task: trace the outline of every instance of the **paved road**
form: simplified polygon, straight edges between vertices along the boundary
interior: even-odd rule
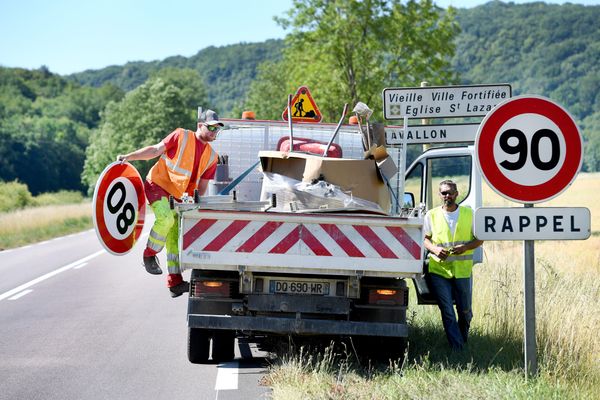
[[[118,257],[103,251],[93,230],[26,247],[0,252],[0,384],[0,399],[61,399],[168,399],[256,399],[269,397],[269,389],[259,384],[265,370],[265,354],[258,351],[252,343],[239,343],[234,362],[221,364],[193,365],[187,361],[186,295],[172,300],[165,285],[166,277],[148,275],[140,264],[143,243],[138,243],[129,255]],[[163,254],[161,265],[166,265]]]

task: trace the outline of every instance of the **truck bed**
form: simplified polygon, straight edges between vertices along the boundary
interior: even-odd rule
[[[224,210],[190,209],[181,213],[180,263],[184,269],[237,270],[242,265],[248,272],[273,272],[333,275],[356,275],[390,277],[413,277],[422,272],[422,229],[423,219],[419,217],[399,217],[329,213],[297,213]]]

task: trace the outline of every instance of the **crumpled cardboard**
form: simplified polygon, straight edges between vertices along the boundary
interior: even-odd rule
[[[304,182],[312,182],[316,180],[322,180],[337,186],[345,193],[361,199],[367,200],[378,204],[385,213],[389,212],[391,204],[389,191],[383,180],[379,174],[377,165],[374,160],[360,160],[323,157],[297,152],[288,153],[276,151],[260,151],[259,155],[263,172],[269,172],[283,175]]]

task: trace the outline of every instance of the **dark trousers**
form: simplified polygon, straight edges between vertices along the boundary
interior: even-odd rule
[[[443,324],[450,347],[454,350],[461,350],[467,341],[470,324],[473,315],[471,307],[472,299],[471,278],[454,278],[448,279],[436,274],[430,274],[430,278],[431,288],[436,298],[441,314]],[[453,303],[456,303],[456,307],[458,319],[455,313]]]

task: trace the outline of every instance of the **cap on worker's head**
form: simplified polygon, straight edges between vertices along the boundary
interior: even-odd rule
[[[204,114],[204,115],[199,122],[202,122],[208,125],[217,125],[224,126],[224,124],[220,121],[218,116],[216,112],[212,110],[207,110]]]

